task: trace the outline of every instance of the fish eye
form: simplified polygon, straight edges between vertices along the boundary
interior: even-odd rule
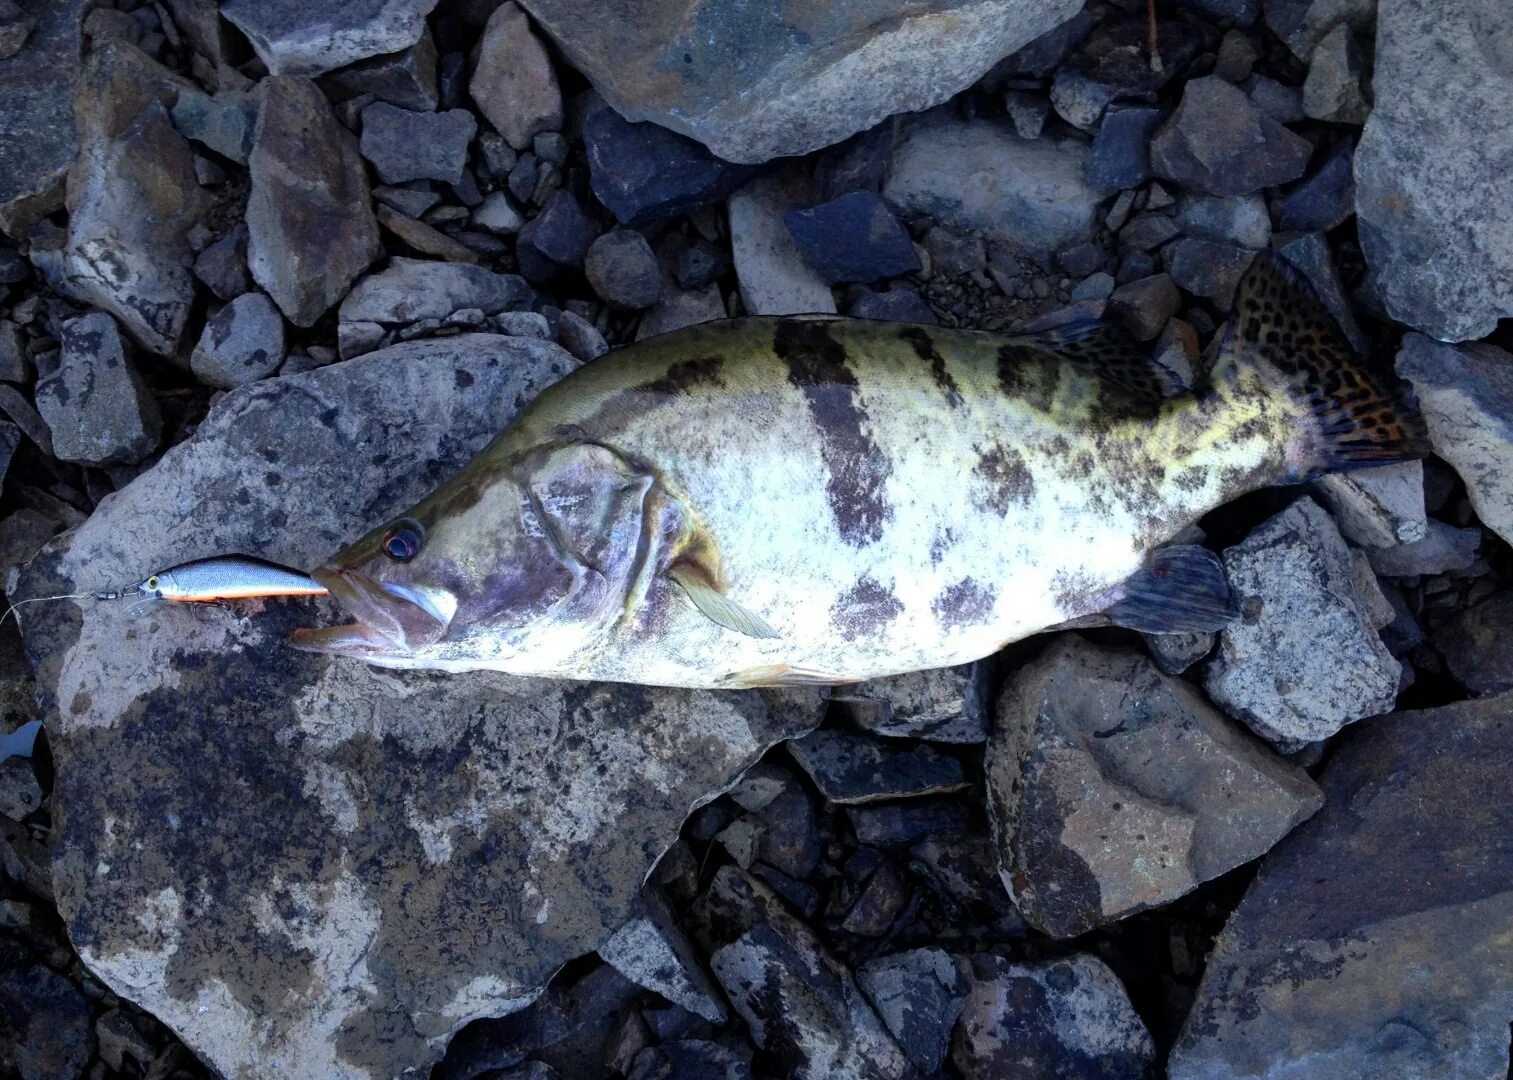
[[[383,536],[381,546],[385,554],[391,559],[397,562],[408,562],[418,554],[424,541],[424,530],[419,523],[411,519],[402,519],[390,527]]]

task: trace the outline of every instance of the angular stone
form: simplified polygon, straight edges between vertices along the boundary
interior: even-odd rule
[[[531,289],[519,275],[496,273],[477,266],[394,257],[383,271],[367,275],[348,293],[338,312],[342,322],[366,321],[393,324],[409,323],[424,319],[444,319],[456,311],[475,307],[488,315],[528,305]]]
[[[560,281],[568,274],[582,268],[589,247],[600,227],[588,216],[580,202],[569,191],[561,190],[551,196],[540,212],[520,230],[516,251],[522,274],[533,283],[544,285]]]
[[[191,370],[201,382],[223,389],[230,389],[268,376],[278,369],[285,357],[283,320],[273,303],[261,293],[246,293],[227,304],[208,321],[190,360]]]
[[[1513,354],[1486,343],[1457,346],[1437,342],[1412,332],[1404,337],[1396,362],[1398,373],[1413,383],[1435,452],[1453,467],[1465,483],[1468,496],[1480,520],[1509,543],[1513,543]]]
[[[1378,0],[1263,0],[1266,23],[1299,60],[1308,61],[1319,43],[1335,26],[1342,24],[1358,30],[1369,30],[1377,15]]]
[[[1342,534],[1356,544],[1373,549],[1409,544],[1426,537],[1427,523],[1424,501],[1424,473],[1422,462],[1412,461],[1325,476],[1316,481],[1314,488],[1330,510]]]
[[[1151,177],[1149,142],[1166,115],[1166,110],[1143,106],[1123,106],[1109,109],[1104,115],[1085,166],[1086,181],[1096,192],[1105,193],[1138,187]]]
[[[1362,89],[1365,59],[1348,26],[1341,24],[1332,29],[1314,48],[1303,90],[1302,103],[1305,114],[1311,118],[1327,122],[1353,124],[1363,124],[1371,111]]]
[[[1176,219],[1186,235],[1227,242],[1257,250],[1267,247],[1271,236],[1271,221],[1264,197],[1254,195],[1232,198],[1220,198],[1197,195],[1183,195],[1176,202]]]
[[[301,603],[250,604],[235,611],[157,608],[138,613],[128,636],[123,606],[60,603],[26,620],[57,769],[57,903],[75,944],[96,975],[160,1017],[218,1072],[377,1078],[424,1070],[463,1024],[526,1006],[565,962],[595,949],[631,916],[644,879],[692,808],[723,790],[772,743],[802,733],[820,718],[819,694],[715,694],[525,679],[482,673],[439,677],[378,670],[289,650],[284,639],[294,626],[330,621]],[[294,567],[310,566],[453,474],[533,395],[574,365],[554,344],[489,334],[421,341],[229,393],[186,442],[31,562],[18,585],[24,594],[73,592],[124,581],[198,553],[246,550]],[[203,738],[205,717],[215,717],[217,738]]]
[[[728,1017],[718,989],[703,968],[690,943],[677,924],[665,901],[655,893],[648,891],[642,895],[640,911],[597,948],[600,956],[627,978],[716,1025],[725,1023]]]
[[[1188,82],[1177,110],[1155,135],[1150,148],[1154,174],[1193,190],[1217,196],[1239,196],[1297,179],[1304,172],[1312,149],[1309,143],[1259,110],[1241,91],[1217,76],[1208,76]]]
[[[929,305],[916,290],[895,281],[885,292],[861,290],[853,300],[847,314],[854,318],[932,325],[938,324],[939,320]],[[958,741],[951,739],[946,739],[942,741]]]
[[[183,135],[240,164],[246,164],[250,154],[257,113],[257,98],[238,91],[224,91],[212,97],[196,88],[184,88],[170,106],[170,114],[175,128]]]
[[[557,325],[556,340],[578,360],[584,364],[609,352],[609,345],[596,326],[580,315],[570,310],[561,312]]]
[[[662,299],[644,314],[637,328],[636,341],[704,322],[727,318],[727,311],[718,286],[712,284],[702,289],[665,291]]]
[[[1319,791],[1305,773],[1231,725],[1188,684],[1162,674],[1139,652],[1099,648],[1073,635],[1063,635],[1037,660],[1015,676],[1001,698],[987,760],[989,810],[999,854],[1000,876],[1026,920],[1053,937],[1073,937],[1101,924],[1167,902],[1263,853],[1320,806]]]
[[[912,737],[947,743],[981,743],[987,739],[989,709],[987,667],[981,663],[974,663],[951,668],[934,669],[874,679],[836,689],[832,699],[845,707],[848,717],[861,728],[886,737]]]
[[[783,218],[804,260],[828,283],[865,283],[918,271],[922,267],[910,236],[881,197],[870,191],[854,191],[810,208],[789,210]]]
[[[1221,631],[1219,651],[1207,667],[1205,686],[1215,702],[1269,740],[1290,747],[1331,736],[1348,723],[1388,711],[1396,700],[1401,670],[1377,635],[1356,585],[1350,551],[1330,518],[1312,499],[1304,497],[1254,530],[1242,543],[1224,551],[1223,560],[1230,584],[1243,603],[1246,616]]]
[[[78,149],[73,106],[75,88],[80,72],[81,18],[92,5],[88,0],[57,0],[27,9],[35,14],[35,24],[15,52],[0,59],[0,136],[0,232],[20,237],[33,222],[63,206],[64,180]]]
[[[8,973],[0,985],[0,1038],[6,1047],[6,1058],[22,1080],[55,1080],[82,1076],[90,1056],[90,1003],[71,981],[38,964]]]
[[[505,191],[494,191],[485,196],[484,201],[472,212],[471,221],[473,225],[499,235],[515,235],[524,226],[525,218],[511,201],[510,197]]]
[[[379,100],[362,111],[361,153],[373,163],[384,184],[395,184],[418,179],[431,179],[457,185],[466,169],[469,144],[476,133],[477,125],[471,113],[462,109],[453,109],[438,113],[414,112]]]
[[[1452,675],[1470,693],[1480,695],[1502,693],[1513,689],[1513,592],[1503,590],[1460,613],[1449,623],[1431,636],[1434,645],[1444,658]]]
[[[994,954],[974,957],[972,987],[953,1042],[952,1061],[966,1080],[999,1080],[1004,1077],[1065,1078],[1096,1077],[1100,1080],[1144,1080],[1154,1066],[1156,1054],[1152,1038],[1129,1001],[1122,984],[1103,962],[1085,953],[1062,959],[1016,964]]]
[[[946,794],[968,786],[958,760],[927,746],[917,745],[897,749],[877,737],[860,732],[826,728],[788,745],[791,753],[826,798],[836,804],[859,804],[912,796]]]
[[[1278,209],[1278,226],[1280,230],[1294,232],[1327,231],[1340,225],[1355,214],[1355,186],[1353,170],[1354,139],[1342,139],[1327,151],[1314,169],[1287,194]]]
[[[261,104],[249,165],[251,185],[246,217],[249,232],[248,259],[252,276],[295,326],[309,327],[340,298],[382,250],[364,167],[354,137],[338,124],[325,98],[311,80],[277,75],[260,82]]]
[[[1415,541],[1397,546],[1374,549],[1368,552],[1370,564],[1376,573],[1385,577],[1414,577],[1466,570],[1474,565],[1481,549],[1483,534],[1480,528],[1456,528],[1434,519],[1427,519],[1426,535]]]
[[[1168,675],[1180,674],[1210,654],[1217,639],[1216,634],[1209,632],[1191,632],[1193,633],[1146,634],[1147,645],[1158,668]]]
[[[830,286],[804,260],[785,221],[786,212],[807,200],[808,188],[793,175],[770,175],[755,179],[730,197],[728,211],[734,264],[744,308],[750,315],[776,315],[837,312]]]
[[[626,229],[618,229],[598,237],[590,246],[585,259],[585,274],[597,294],[607,302],[629,309],[644,309],[656,303],[661,294],[661,278],[656,256],[647,240],[640,233]]]
[[[941,1068],[950,1047],[951,1033],[966,1003],[969,967],[964,961],[937,948],[919,948],[871,960],[857,968],[856,978],[881,1020],[916,1068],[928,1075]]]
[[[370,93],[380,100],[404,108],[427,112],[435,111],[439,104],[437,84],[437,51],[430,31],[425,31],[415,45],[400,51],[359,62],[332,72],[322,81],[337,91],[336,100],[355,97]]]
[[[684,1039],[642,1049],[636,1056],[627,1075],[627,1080],[742,1080],[751,1080],[750,1062],[723,1044],[697,1039]],[[507,1080],[516,1080],[512,1073]],[[528,1076],[519,1080],[534,1080]]]
[[[1066,138],[1021,139],[1002,124],[987,120],[961,121],[939,112],[923,117],[898,145],[883,190],[890,202],[909,213],[926,214],[960,231],[988,233],[1021,253],[1042,258],[1090,238],[1100,197],[1088,184],[1084,172],[1089,153],[1085,144]]]
[[[471,264],[480,264],[482,260],[480,255],[472,249],[430,225],[398,212],[385,205],[375,207],[375,219],[382,228],[396,237],[405,245],[417,253],[446,261]]]
[[[0,381],[19,383],[31,381],[31,365],[24,352],[19,328],[13,323],[6,320],[0,320]]]
[[[1156,339],[1181,307],[1182,298],[1170,274],[1156,274],[1126,283],[1113,291],[1110,298],[1110,311],[1137,340],[1144,342]]]
[[[1255,256],[1255,250],[1226,242],[1183,237],[1163,251],[1173,281],[1189,293],[1211,300],[1222,309],[1230,308],[1239,282]]]
[[[491,13],[479,44],[479,60],[469,83],[469,93],[491,125],[516,150],[526,149],[537,132],[560,130],[563,120],[562,97],[548,53],[518,5],[508,0]],[[595,22],[604,20],[602,15],[594,15]]]
[[[1344,734],[1320,777],[1327,806],[1269,854],[1208,959],[1196,1002],[1170,1058],[1172,1080],[1336,1080],[1340,1077],[1502,1077],[1509,1062],[1509,1023],[1513,1016],[1513,950],[1507,930],[1513,921],[1513,860],[1506,839],[1513,831],[1513,788],[1505,782],[1513,751],[1513,699],[1502,697],[1383,717]]]
[[[339,4],[312,4],[304,0],[224,0],[219,13],[243,32],[271,75],[314,76],[371,57],[398,52],[415,45],[425,31],[425,19],[438,0],[344,0]]]
[[[996,61],[1073,16],[1082,7],[1078,0],[974,0],[968,3],[905,3],[893,0],[863,10],[841,5],[815,5],[793,10],[759,6],[733,8],[716,0],[666,2],[609,10],[591,0],[526,0],[526,7],[569,58],[622,115],[634,121],[650,120],[696,139],[727,161],[751,163],[806,153],[837,142],[898,113],[917,112],[943,102],[977,80]]]
[[[220,300],[229,300],[251,290],[252,283],[247,264],[247,231],[244,225],[238,225],[225,236],[204,248],[195,258],[193,272],[196,278],[208,287]]]
[[[967,827],[967,815],[961,803],[953,800],[920,799],[890,804],[848,807],[846,812],[859,843],[870,846],[887,847],[910,844],[930,836],[957,834]]]
[[[1508,167],[1508,147],[1513,144],[1513,114],[1505,105],[1513,96],[1513,45],[1509,44],[1505,11],[1485,0],[1381,0],[1373,80],[1375,104],[1355,156],[1359,236],[1377,291],[1390,316],[1443,341],[1481,339],[1513,313],[1513,220],[1487,208],[1513,206],[1513,170]]]
[[[37,382],[36,406],[51,432],[52,452],[62,460],[99,465],[139,462],[156,450],[161,432],[161,418],[156,402],[128,358],[126,346],[114,321],[107,314],[96,312],[64,323],[61,360],[56,371]]]
[[[1350,299],[1346,296],[1327,241],[1321,233],[1308,233],[1294,238],[1277,248],[1277,252],[1306,279],[1316,295],[1333,318],[1346,338],[1359,353],[1366,354],[1371,351],[1371,343],[1356,320]]]

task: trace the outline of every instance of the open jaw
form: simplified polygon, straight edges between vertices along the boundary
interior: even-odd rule
[[[359,657],[411,655],[446,635],[456,602],[449,594],[435,595],[392,583],[378,582],[357,570],[328,566],[313,571],[311,576],[355,618],[353,624],[317,629],[304,628],[294,631],[290,644],[304,651]]]

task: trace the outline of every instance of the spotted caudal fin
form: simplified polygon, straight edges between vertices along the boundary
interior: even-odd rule
[[[1348,345],[1335,322],[1306,281],[1274,253],[1264,252],[1255,258],[1238,286],[1234,311],[1215,360],[1213,381],[1221,394],[1251,371],[1272,391],[1283,396],[1296,433],[1287,444],[1285,482],[1297,482],[1327,473],[1421,458],[1429,452],[1426,429],[1409,388],[1394,376],[1368,368]]]

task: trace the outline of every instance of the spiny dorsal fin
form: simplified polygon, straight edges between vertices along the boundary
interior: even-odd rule
[[[1083,319],[1025,336],[1026,343],[1071,363],[1080,372],[1098,381],[1117,388],[1136,401],[1159,402],[1171,393],[1169,381],[1152,361],[1148,351],[1120,326],[1103,320]]]
[[[778,632],[759,616],[743,607],[707,583],[703,576],[692,566],[680,563],[668,569],[668,576],[682,588],[696,609],[712,621],[731,630],[756,638],[778,638]]]

